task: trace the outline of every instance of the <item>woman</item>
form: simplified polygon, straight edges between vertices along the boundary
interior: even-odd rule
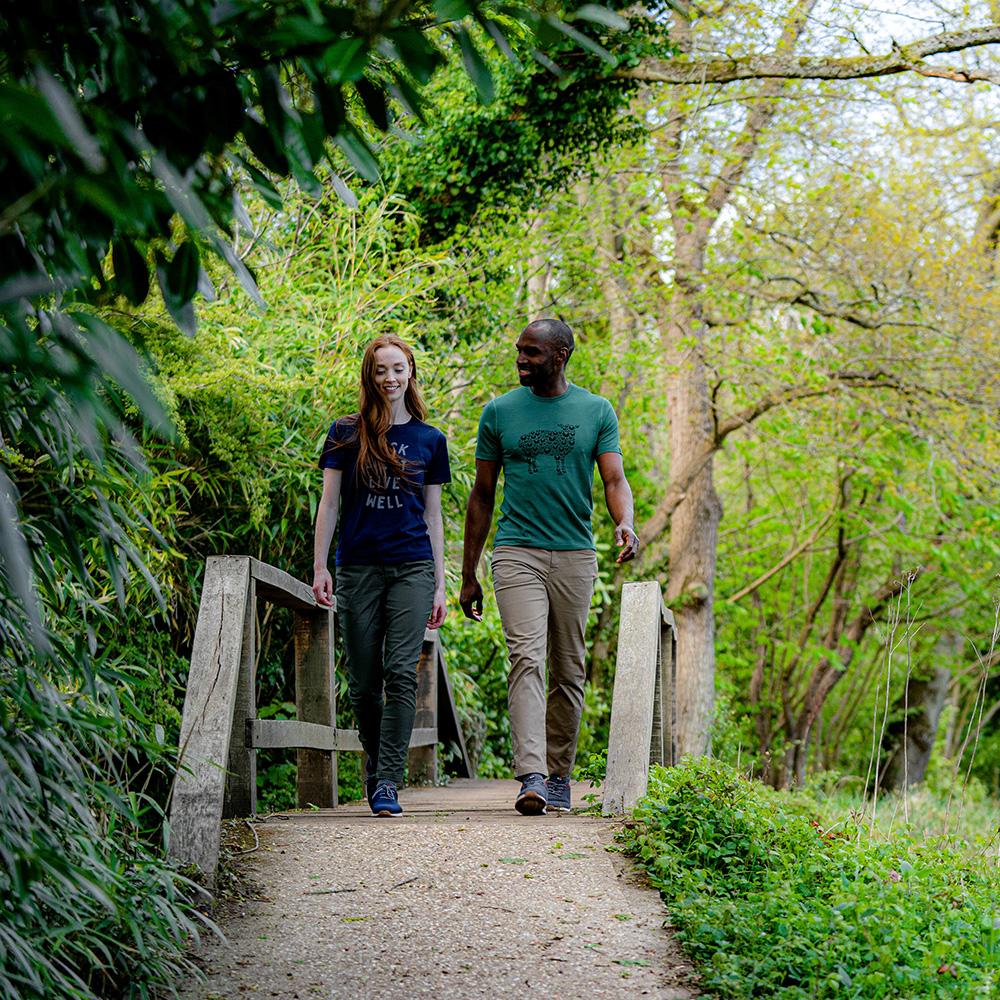
[[[340,508],[340,532],[336,556],[338,616],[345,646],[350,694],[367,763],[366,792],[373,814],[392,817],[403,812],[397,798],[415,715],[416,669],[425,629],[440,627],[446,613],[441,502],[442,484],[451,481],[447,445],[443,432],[425,423],[426,408],[418,388],[413,351],[400,338],[386,334],[369,344],[362,358],[358,413],[334,421],[322,452],[323,488],[315,529],[313,591],[319,603],[330,607],[333,585],[326,563]]]

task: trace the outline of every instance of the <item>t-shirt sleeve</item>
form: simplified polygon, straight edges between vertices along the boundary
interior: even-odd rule
[[[447,440],[443,433],[438,432],[432,453],[425,471],[424,480],[424,485],[435,485],[449,483],[451,479]]]
[[[610,452],[621,453],[618,422],[617,417],[611,404],[606,400],[602,400],[603,405],[595,452],[595,456]]]
[[[331,426],[326,437],[319,461],[319,468],[324,469],[344,469],[347,463],[347,450],[343,446],[337,447],[338,443],[345,439],[345,429],[340,421],[335,421]]]
[[[480,418],[475,456],[477,460],[490,461],[501,461],[503,456],[501,443],[496,427],[495,405],[492,400],[486,405]]]

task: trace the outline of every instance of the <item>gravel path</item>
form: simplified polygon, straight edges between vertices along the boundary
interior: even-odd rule
[[[663,925],[666,914],[657,893],[643,886],[613,847],[614,825],[597,818],[578,816],[519,817],[511,808],[516,783],[461,780],[445,788],[407,789],[400,795],[406,814],[400,819],[374,819],[363,805],[270,819],[257,827],[261,847],[244,860],[248,875],[259,887],[257,897],[239,902],[221,920],[227,943],[205,942],[197,956],[209,979],[186,990],[181,996],[206,1000],[247,996],[293,998],[513,997],[533,988],[560,999],[647,996],[680,1000],[696,996],[691,972]]]

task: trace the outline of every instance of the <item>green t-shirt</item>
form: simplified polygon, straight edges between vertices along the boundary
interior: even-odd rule
[[[520,387],[486,404],[480,420],[476,453],[476,459],[501,462],[504,476],[504,495],[495,544],[566,551],[595,548],[591,524],[594,465],[598,454],[620,451],[618,424],[612,405],[606,400],[572,384],[558,397],[538,397],[527,387]]]

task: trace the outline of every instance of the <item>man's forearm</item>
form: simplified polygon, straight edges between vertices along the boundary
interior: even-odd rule
[[[491,524],[494,504],[491,498],[486,498],[474,490],[470,496],[466,515],[464,541],[462,574],[465,581],[476,576],[480,559]]]
[[[630,527],[634,527],[634,503],[631,490],[625,478],[607,484],[605,491],[606,506],[616,526],[624,524]]]

